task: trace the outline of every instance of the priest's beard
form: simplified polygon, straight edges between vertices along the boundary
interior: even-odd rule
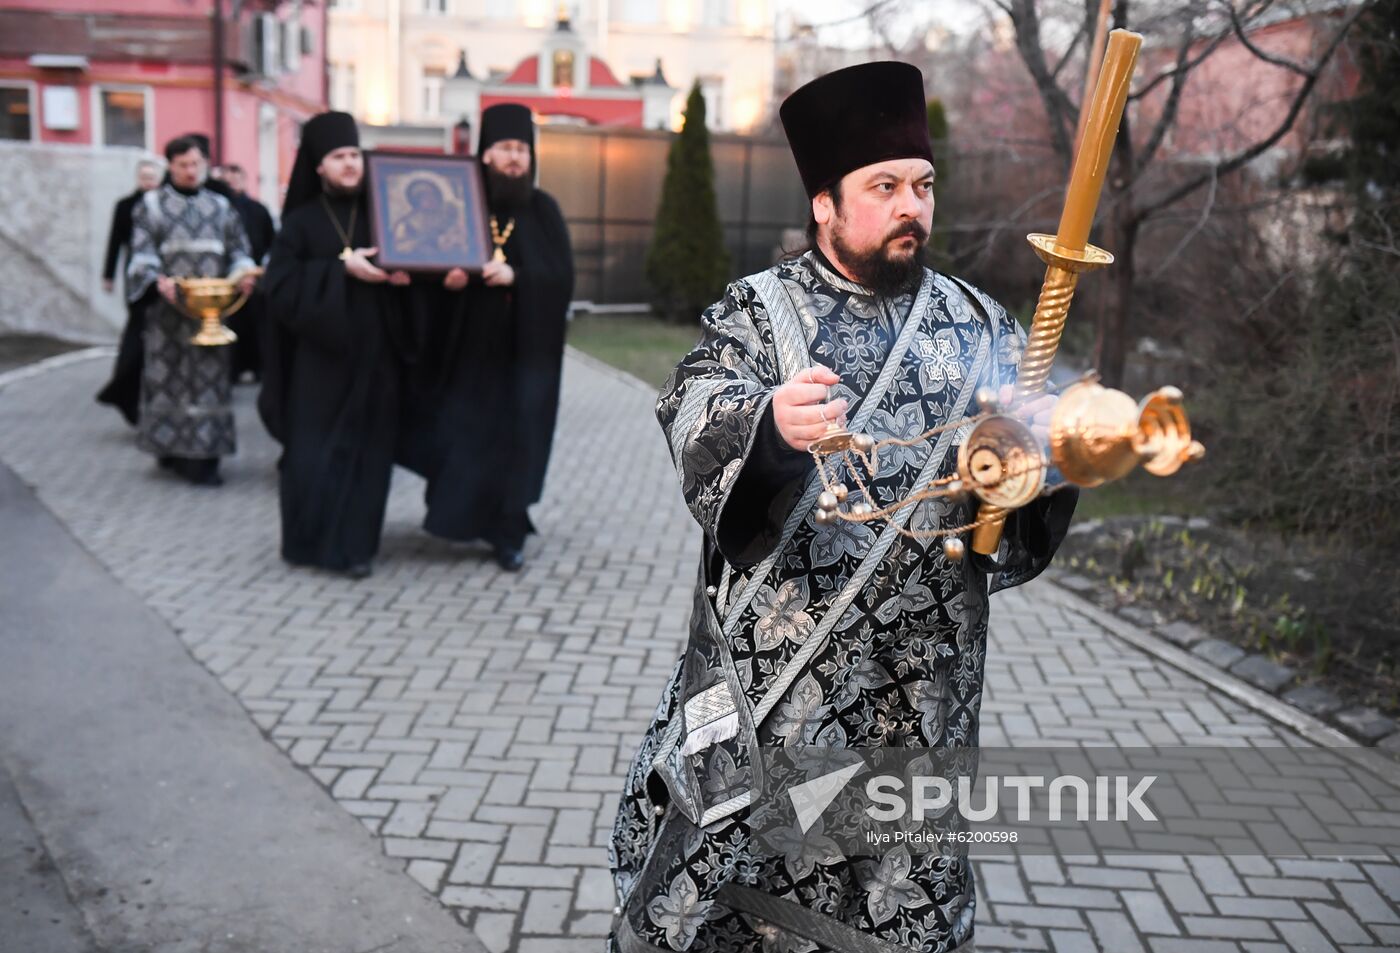
[[[842,266],[861,284],[881,296],[891,296],[907,289],[922,272],[922,252],[930,236],[919,221],[908,221],[892,230],[875,248],[859,251],[847,245],[841,228],[834,228],[830,235],[831,244]],[[907,253],[894,249],[892,242],[906,234],[916,238],[916,246]]]
[[[504,174],[490,165],[483,165],[489,206],[494,213],[509,213],[524,206],[530,198],[534,188],[530,171],[518,176]]]
[[[352,187],[343,187],[332,183],[323,176],[322,183],[325,194],[331,198],[352,198],[361,195],[364,189],[364,181],[363,177]]]

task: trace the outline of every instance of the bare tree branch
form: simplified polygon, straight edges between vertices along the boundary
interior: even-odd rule
[[[1218,177],[1212,177],[1208,194],[1194,226],[1187,231],[1147,278],[1148,281],[1154,281],[1168,270],[1180,254],[1206,226],[1215,207],[1215,200],[1218,182]]]
[[[1170,69],[1162,71],[1129,95],[1129,101],[1141,99],[1149,94],[1162,83],[1183,73],[1189,73],[1215,52],[1220,45],[1232,34],[1227,30],[1223,30],[1210,39],[1199,55],[1184,62],[1180,61]],[[1250,16],[1258,15],[1257,11]]]
[[[1284,57],[1269,53],[1259,48],[1249,38],[1246,30],[1232,4],[1226,4],[1230,17],[1233,34],[1245,48],[1257,58],[1272,65],[1283,68],[1305,77],[1311,72],[1306,68]]]
[[[1151,163],[1167,132],[1175,123],[1183,89],[1189,72],[1183,68],[1194,40],[1194,17],[1188,12],[1177,58],[1177,66],[1170,90],[1159,117],[1134,164],[1139,178],[1147,166]]]
[[[1213,178],[1227,174],[1241,167],[1268,150],[1290,131],[1325,67],[1355,22],[1366,11],[1367,6],[1363,4],[1344,21],[1308,72],[1296,93],[1287,113],[1271,134],[1231,156],[1218,161],[1205,171],[1174,189],[1155,201],[1139,207],[1135,213],[1136,220],[1140,222],[1155,212],[1176,202],[1200,188]]]
[[[1073,125],[1073,119],[1067,123],[1067,117],[1077,118],[1077,112],[1066,93],[1055,81],[1048,66],[1042,45],[1039,17],[1034,0],[1011,0],[1013,9],[1008,12],[1015,27],[1016,42],[1022,61],[1029,71],[1046,110],[1055,151],[1064,163],[1069,164],[1073,146],[1068,128]]]
[[[1052,80],[1057,82],[1059,74],[1072,57],[1080,42],[1086,35],[1085,25],[1081,24],[1061,57],[1051,71],[1050,76]]]

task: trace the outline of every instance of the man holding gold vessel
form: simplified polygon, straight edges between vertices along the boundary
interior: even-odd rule
[[[231,404],[228,347],[193,344],[196,326],[182,307],[180,279],[229,278],[245,296],[251,292],[257,276],[241,218],[226,198],[204,187],[207,163],[198,143],[189,136],[173,139],[164,149],[169,166],[168,181],[144,194],[133,210],[131,256],[128,268],[128,299],[136,303],[154,286],[160,296],[147,309],[138,446],[156,456],[161,466],[198,485],[220,486],[219,459],[236,451],[235,425]]]
[[[886,62],[856,66],[821,77],[790,95],[780,114],[813,210],[806,254],[734,283],[702,317],[703,338],[664,385],[657,407],[687,503],[706,535],[687,652],[678,662],[625,783],[610,854],[618,895],[610,951],[908,950],[947,953],[970,941],[976,904],[972,868],[965,855],[891,845],[883,855],[774,855],[749,840],[749,799],[763,748],[804,745],[830,749],[895,747],[968,748],[977,746],[991,592],[1028,581],[1047,566],[1067,530],[1078,494],[1059,492],[1008,513],[1000,546],[990,555],[964,552],[935,534],[972,521],[978,502],[964,494],[920,501],[879,522],[831,519],[817,500],[823,488],[808,448],[843,426],[878,440],[903,440],[881,450],[879,473],[848,494],[867,510],[885,507],[954,470],[965,418],[1015,383],[1025,335],[999,304],[965,283],[921,266],[934,209],[932,156],[921,73],[911,65]],[[1017,408],[1033,427],[1045,426],[1055,399],[1041,396]]]

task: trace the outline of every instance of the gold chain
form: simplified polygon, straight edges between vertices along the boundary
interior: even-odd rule
[[[352,205],[348,229],[342,229],[338,217],[331,206],[325,194],[322,192],[321,199],[322,203],[330,218],[343,245],[343,249],[339,257],[343,260],[348,259],[352,253],[352,239],[358,211],[358,204]]]
[[[884,446],[911,447],[951,429],[975,425],[996,414],[983,413],[934,427],[912,439],[886,438],[873,445],[869,453],[854,448],[840,451],[860,495],[868,502],[873,497],[859,474],[862,468],[873,477],[878,470],[878,450]],[[851,522],[864,522],[888,518],[905,505],[929,499],[959,497],[971,492],[965,488],[955,491],[943,489],[961,479],[956,475],[934,479],[924,488],[916,491],[896,504],[858,514],[837,509],[837,518]],[[958,535],[1003,518],[999,516],[996,520],[980,519],[962,526],[933,530],[909,530],[900,526],[892,527],[902,536],[923,540]],[[837,482],[835,472],[828,472],[825,459],[836,454],[810,450],[817,466],[823,486],[829,489]],[[1048,469],[1044,462],[1034,466],[1009,470],[998,483],[1017,477],[1036,469]],[[1042,490],[1046,494],[1056,492],[1072,484],[1062,483]]]

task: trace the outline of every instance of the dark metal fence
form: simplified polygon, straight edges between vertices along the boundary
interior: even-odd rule
[[[663,186],[671,134],[658,131],[547,126],[539,130],[540,185],[558,199],[570,228],[577,273],[575,299],[612,304],[646,303],[650,298],[643,270]],[[734,278],[770,266],[781,244],[783,230],[804,227],[810,210],[788,147],[784,141],[731,135],[711,136],[718,208]]]

